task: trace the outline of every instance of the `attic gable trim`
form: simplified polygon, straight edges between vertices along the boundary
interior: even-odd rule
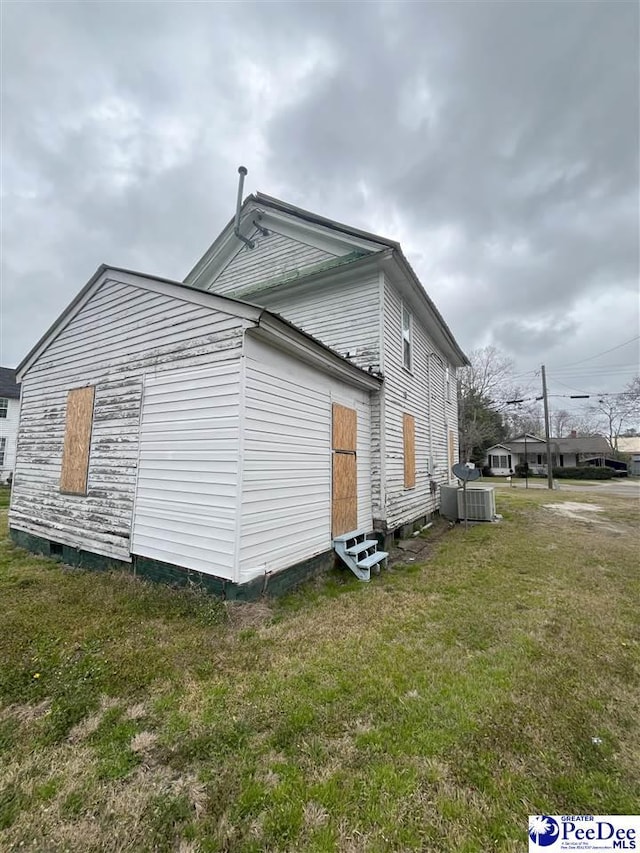
[[[242,205],[240,217],[240,231],[251,238],[256,232],[253,222],[254,218],[260,216],[260,225],[272,232],[328,253],[337,257],[354,250],[365,252],[375,252],[388,245],[382,241],[366,239],[357,234],[351,234],[344,229],[337,230],[324,222],[316,224],[310,214],[303,217],[294,212],[275,209],[268,203],[262,204],[252,195],[246,198]],[[184,283],[196,286],[211,273],[213,267],[219,267],[207,283],[213,284],[240,252],[247,249],[238,241],[233,232],[234,220],[231,220],[184,279]]]
[[[292,215],[300,219],[343,233],[347,235],[390,248],[398,248],[401,246],[397,241],[355,228],[304,209],[263,193],[257,192],[255,196],[258,203]]]
[[[373,241],[341,230],[337,230],[323,223],[316,223],[310,218],[305,218],[293,213],[285,212],[257,203],[255,208],[263,217],[260,224],[294,240],[316,247],[329,253],[338,255],[345,251],[350,251],[355,248],[367,252],[380,250],[385,244],[378,241]],[[309,235],[313,235],[314,239],[310,240]]]
[[[199,280],[217,256],[222,256],[225,267],[234,254],[235,247],[241,248],[243,244],[237,240],[234,231],[235,215],[220,232],[204,253],[196,262],[182,282],[187,285],[195,286],[195,282]],[[246,235],[244,227],[247,220],[246,209],[250,202],[256,198],[252,195],[248,195],[243,202],[240,214],[240,232]]]
[[[25,373],[37,358],[41,355],[60,332],[67,326],[70,321],[84,306],[103,283],[103,276],[106,269],[106,265],[101,265],[72,301],[68,305],[20,363],[16,369],[16,377],[22,382]]]
[[[232,297],[198,289],[188,285],[124,270],[109,268],[106,272],[114,272],[116,276],[107,276],[106,280],[110,280],[158,293],[225,313],[255,322],[258,321],[262,309],[249,302]]]
[[[227,297],[198,290],[180,283],[102,264],[76,296],[67,306],[18,366],[16,370],[16,376],[21,382],[26,372],[101,287],[106,281],[114,281],[197,304],[232,315],[257,322],[262,311],[259,307]]]

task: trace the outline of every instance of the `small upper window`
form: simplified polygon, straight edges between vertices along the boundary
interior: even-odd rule
[[[8,404],[8,398],[0,398],[0,418],[7,418]]]
[[[412,321],[411,314],[403,303],[402,310],[402,336],[403,358],[403,366],[408,370],[412,370]]]
[[[447,367],[445,370],[445,398],[448,403],[451,399],[451,386],[450,373],[450,369]]]

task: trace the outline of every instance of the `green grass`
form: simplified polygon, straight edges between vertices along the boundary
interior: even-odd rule
[[[541,504],[575,498],[575,494],[499,491],[500,524],[455,529],[435,545],[429,563],[387,571],[366,585],[339,571],[276,602],[227,606],[206,596],[154,586],[122,576],[70,570],[1,542],[0,568],[0,849],[95,851],[412,851],[522,851],[525,847],[528,813],[637,813],[640,802],[640,724],[637,713],[640,678],[639,584],[635,543],[639,511],[635,502],[597,494],[611,528],[553,517]]]

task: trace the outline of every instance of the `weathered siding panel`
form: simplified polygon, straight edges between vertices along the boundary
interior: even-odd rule
[[[10,473],[14,471],[16,452],[16,447],[20,407],[20,400],[9,398],[7,404],[7,418],[0,418],[0,438],[5,438],[4,460],[0,468],[0,482],[5,482]]]
[[[294,360],[248,335],[246,345],[246,371],[242,492],[242,515],[240,561],[240,579],[244,581],[261,574],[274,572],[332,548],[331,527],[331,414],[333,401],[354,408],[358,411],[357,435],[358,525],[371,530],[370,439],[369,395],[346,385]]]
[[[431,492],[430,481],[435,481],[438,485],[449,482],[448,465],[448,429],[457,432],[457,402],[455,398],[455,370],[451,370],[452,402],[445,402],[445,362],[409,305],[412,316],[413,363],[411,373],[403,367],[402,338],[402,301],[393,283],[385,275],[384,290],[384,402],[385,486],[384,516],[389,530],[438,508],[439,492]],[[405,488],[403,421],[405,412],[415,417],[415,488]]]
[[[132,553],[234,580],[238,473],[240,390],[240,359],[214,367],[189,373],[171,371],[145,380],[142,410],[139,464],[131,549]]]
[[[207,289],[222,294],[231,295],[235,292],[251,286],[288,276],[294,276],[310,267],[335,258],[333,254],[270,230],[268,235],[257,234],[252,238],[255,244],[253,249],[239,242],[239,248],[222,271]]]
[[[381,303],[378,271],[363,274],[360,280],[347,283],[318,282],[313,287],[297,288],[291,287],[280,293],[274,292],[261,294],[259,302],[270,310],[279,314],[328,346],[343,354],[352,353],[350,360],[361,368],[378,367],[380,363],[380,319]]]
[[[12,527],[76,547],[125,560],[129,559],[129,546],[139,444],[139,420],[143,377],[171,369],[192,368],[240,358],[244,322],[238,318],[145,289],[141,279],[141,287],[107,280],[28,371],[22,385],[23,399],[10,521]],[[65,422],[66,395],[70,388],[95,384],[96,388],[87,496],[61,495],[59,489]]]

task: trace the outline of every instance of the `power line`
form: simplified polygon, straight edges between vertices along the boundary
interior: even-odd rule
[[[635,341],[640,339],[640,335],[637,335],[632,338],[616,346],[581,360],[569,364],[564,366],[564,368],[570,367],[581,364],[588,361],[595,359],[626,346],[631,343]],[[552,368],[555,370],[556,368]]]
[[[527,376],[535,376],[539,374],[539,369],[535,369],[537,370],[530,370],[522,373],[516,374],[510,377],[511,379],[515,379]]]
[[[558,367],[554,368],[554,373],[567,371],[578,374],[583,373],[588,374],[598,372],[612,372],[616,370],[627,370],[631,369],[636,370],[640,369],[640,368],[637,362],[628,362],[623,364],[605,365],[573,367]]]
[[[623,391],[619,392],[589,392],[583,389],[579,389],[573,386],[567,384],[556,379],[550,379],[556,384],[558,384],[570,390],[578,391],[579,393],[588,395],[590,397],[599,397],[618,396],[624,393]],[[550,395],[553,396],[571,396],[569,395]]]
[[[621,377],[632,376],[640,372],[634,368],[622,368],[617,370],[607,371],[588,371],[578,372],[568,371],[564,372],[558,371],[554,371],[554,375],[561,376],[565,379],[589,380],[589,377],[606,377],[610,376]]]

